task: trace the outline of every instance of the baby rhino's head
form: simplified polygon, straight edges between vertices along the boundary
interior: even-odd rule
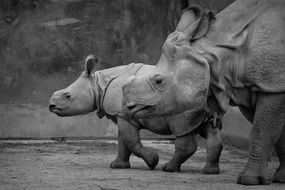
[[[49,111],[54,113],[61,117],[66,116],[83,115],[95,110],[96,109],[95,94],[92,86],[93,82],[92,71],[95,65],[99,61],[92,55],[88,55],[85,60],[85,71],[80,75],[78,79],[66,88],[61,90],[54,92],[49,102]]]

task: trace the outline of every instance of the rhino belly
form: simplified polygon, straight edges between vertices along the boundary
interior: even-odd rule
[[[140,119],[138,121],[141,127],[141,128],[146,129],[154,133],[162,135],[171,135],[172,133],[168,125],[167,124],[166,119],[163,117],[152,117],[154,118]]]

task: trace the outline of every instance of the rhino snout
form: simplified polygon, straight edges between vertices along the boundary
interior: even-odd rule
[[[52,104],[50,104],[49,107],[49,111],[52,112],[53,112],[53,111],[56,107],[56,105]]]
[[[60,100],[61,100],[61,93],[60,91],[56,91],[56,93],[55,91],[49,101],[49,110],[50,112],[54,112],[58,105]]]
[[[55,111],[53,110],[56,109],[56,107],[55,98],[52,96],[49,102],[49,111],[51,112]]]

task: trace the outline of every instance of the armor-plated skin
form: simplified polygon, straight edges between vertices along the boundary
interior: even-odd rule
[[[49,110],[59,116],[71,116],[75,115],[86,114],[93,111],[97,111],[98,118],[101,118],[105,116],[118,124],[118,153],[117,157],[110,165],[111,168],[130,168],[129,158],[132,153],[141,158],[146,162],[150,169],[154,169],[158,163],[159,158],[157,153],[148,150],[142,146],[139,134],[140,129],[146,129],[158,134],[165,135],[169,135],[173,134],[176,138],[175,143],[175,151],[174,155],[170,161],[163,165],[163,170],[171,172],[174,171],[180,171],[180,166],[197,150],[197,142],[196,137],[197,133],[207,139],[207,162],[203,170],[205,174],[219,174],[219,159],[222,149],[222,144],[220,136],[221,120],[216,117],[216,115],[202,109],[186,112],[170,117],[153,117],[142,119],[122,118],[122,84],[129,76],[146,72],[154,66],[139,64],[131,64],[93,72],[92,71],[96,63],[94,56],[90,55],[85,60],[86,69],[75,82],[66,88],[55,92],[50,99],[50,103]]]
[[[267,170],[267,163],[275,147],[280,163],[280,165],[273,177],[274,182],[285,183],[285,76],[285,0],[238,0],[215,16],[211,11],[204,10],[199,7],[190,7],[184,11],[175,32],[169,35],[163,46],[161,56],[156,66],[150,71],[141,76],[130,77],[123,86],[123,103],[125,115],[130,115],[135,118],[143,118],[151,116],[166,116],[179,113],[191,109],[196,109],[207,104],[211,110],[221,113],[225,113],[229,105],[238,106],[243,115],[253,124],[250,136],[249,155],[248,162],[238,179],[238,183],[247,185],[270,184],[271,180]]]

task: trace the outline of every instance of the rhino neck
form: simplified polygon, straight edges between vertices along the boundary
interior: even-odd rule
[[[226,48],[224,47],[220,47],[210,41],[206,38],[202,38],[193,45],[197,53],[204,57],[207,61],[209,65],[210,69],[210,80],[209,91],[207,101],[208,99],[208,106],[213,110],[219,113],[224,113],[227,111],[230,99],[228,91],[231,87],[236,85],[238,83],[237,76],[237,70],[235,62],[236,55],[237,55],[235,50]]]
[[[96,71],[93,75],[94,80],[93,89],[95,96],[95,110],[97,110],[97,115],[100,119],[104,117],[104,116],[108,116],[108,114],[104,108],[103,104],[106,94],[108,88],[112,82],[113,81],[117,78],[121,76],[124,73],[118,71],[124,71],[126,66],[118,66],[120,67],[116,67],[109,69],[107,69]]]
[[[94,100],[95,104],[94,105],[96,111],[97,109],[97,115],[100,119],[104,117],[106,114],[103,108],[103,101],[105,94],[106,88],[107,90],[107,85],[102,82],[102,77],[100,71],[96,71],[93,75],[93,80],[92,89],[94,93]],[[107,84],[108,84],[111,82],[109,81]]]
[[[97,115],[100,119],[101,118],[105,116],[112,119],[112,116],[117,114],[116,113],[121,110],[118,109],[121,109],[117,106],[115,106],[116,102],[111,106],[115,110],[110,110],[110,107],[105,105],[105,107],[104,108],[104,103],[105,97],[108,102],[108,103],[112,103],[113,100],[108,95],[106,96],[107,91],[111,84],[111,91],[108,91],[108,93],[116,93],[112,91],[115,89],[112,85],[114,82],[118,83],[118,81],[125,81],[125,78],[135,74],[143,65],[142,63],[132,63],[128,65],[119,66],[107,69],[96,71],[93,75],[94,82],[92,86],[93,86],[93,90],[95,95],[95,106],[97,111]],[[120,100],[117,101],[121,102]]]

